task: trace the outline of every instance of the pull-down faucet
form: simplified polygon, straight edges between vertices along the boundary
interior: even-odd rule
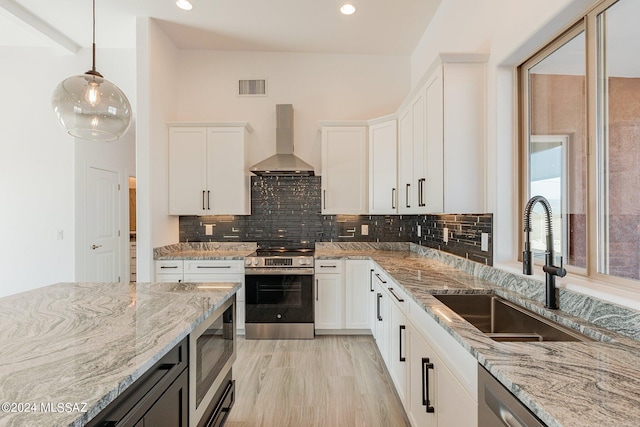
[[[545,274],[546,298],[545,307],[551,309],[559,309],[556,293],[555,276],[564,277],[567,273],[562,264],[562,257],[560,268],[553,265],[554,258],[553,251],[552,222],[551,206],[546,198],[538,195],[533,197],[528,201],[524,211],[524,225],[525,239],[523,255],[523,274],[532,275],[532,253],[530,249],[531,212],[535,204],[540,202],[544,208],[546,224],[546,240],[545,263],[543,270]]]

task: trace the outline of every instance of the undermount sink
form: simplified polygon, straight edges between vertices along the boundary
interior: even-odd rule
[[[495,341],[523,342],[536,341],[593,341],[592,339],[580,333],[534,313],[518,305],[492,294],[444,294],[433,296],[463,318]]]

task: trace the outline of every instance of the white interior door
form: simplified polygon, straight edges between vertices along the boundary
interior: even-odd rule
[[[90,167],[87,177],[87,212],[86,227],[87,245],[85,249],[87,254],[86,280],[92,282],[119,282],[121,277],[120,248],[120,226],[119,213],[120,209],[119,184],[119,176],[117,172],[99,169]]]

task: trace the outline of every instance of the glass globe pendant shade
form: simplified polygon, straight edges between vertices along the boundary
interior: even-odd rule
[[[89,71],[85,74],[70,77],[61,82],[54,91],[51,102],[53,110],[58,122],[74,137],[95,141],[113,141],[119,139],[128,129],[131,123],[131,106],[126,96],[117,86],[105,79],[97,71]]]

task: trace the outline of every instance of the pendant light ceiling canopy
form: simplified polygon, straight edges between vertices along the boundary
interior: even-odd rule
[[[73,137],[94,141],[113,141],[119,139],[128,129],[131,123],[131,106],[125,94],[114,84],[105,79],[96,69],[95,16],[95,0],[93,0],[93,24],[92,69],[83,74],[70,77],[61,82],[56,88],[52,96],[52,107],[57,120]]]

